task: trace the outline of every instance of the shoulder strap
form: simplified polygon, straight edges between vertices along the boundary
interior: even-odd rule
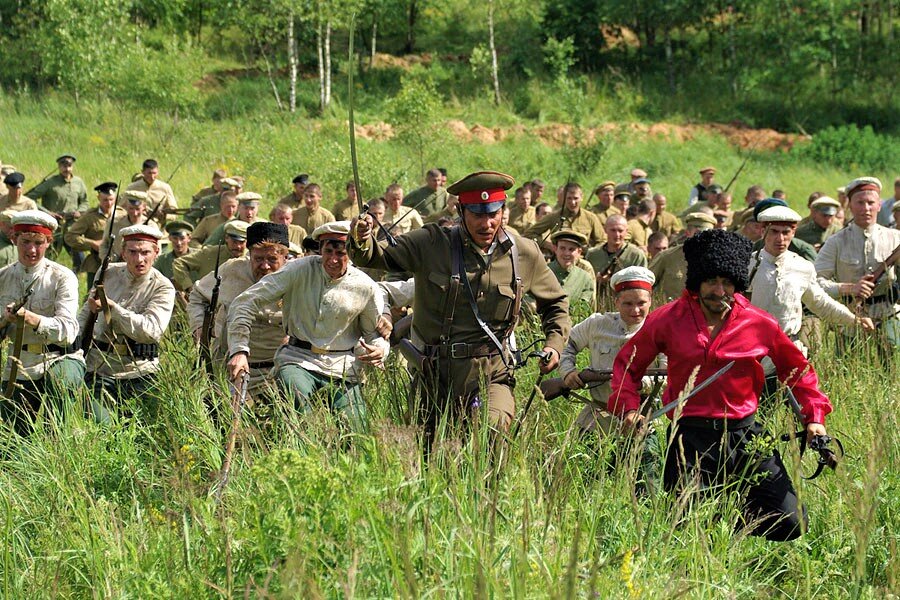
[[[440,344],[445,345],[450,343],[450,336],[461,283],[460,272],[464,275],[465,271],[464,267],[459,264],[462,259],[462,253],[456,251],[457,244],[461,247],[461,240],[457,225],[451,229],[451,253],[453,264],[447,301],[440,339]]]
[[[513,332],[517,323],[521,307],[524,291],[522,280],[519,267],[519,255],[518,248],[512,237],[507,236],[511,245],[510,250],[510,254],[512,266],[513,288],[515,296],[512,315],[509,326],[506,331],[503,339],[508,339]]]

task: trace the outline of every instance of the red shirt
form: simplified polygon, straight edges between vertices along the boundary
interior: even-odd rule
[[[642,327],[620,350],[614,362],[609,409],[616,414],[638,409],[640,401],[641,376],[659,352],[668,356],[668,385],[663,396],[663,404],[678,397],[696,367],[700,367],[695,380],[696,386],[731,361],[735,361],[734,366],[708,387],[692,398],[684,406],[682,416],[713,418],[741,419],[756,412],[765,377],[760,361],[766,355],[775,363],[778,378],[793,390],[807,423],[824,423],[824,418],[832,409],[829,400],[818,388],[817,376],[802,353],[780,329],[777,322],[770,315],[755,307],[742,295],[736,294],[733,306],[716,336],[711,342],[707,323],[696,294],[685,290],[680,298],[652,312]]]

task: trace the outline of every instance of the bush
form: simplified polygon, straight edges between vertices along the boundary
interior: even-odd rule
[[[829,127],[816,134],[811,143],[799,146],[794,151],[800,156],[821,163],[825,163],[849,170],[885,171],[892,170],[900,160],[900,149],[891,138],[875,133],[870,125],[860,129],[856,124],[838,127]]]

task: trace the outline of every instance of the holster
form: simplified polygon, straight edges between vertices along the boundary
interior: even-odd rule
[[[429,376],[432,372],[432,366],[430,357],[420,352],[409,339],[405,338],[400,340],[397,346],[400,353],[406,360],[411,368],[417,373],[424,376]]]

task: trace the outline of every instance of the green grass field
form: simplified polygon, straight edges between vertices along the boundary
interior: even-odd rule
[[[82,597],[322,597],[893,598],[900,586],[900,436],[897,429],[900,368],[882,369],[866,348],[838,358],[830,339],[812,360],[835,407],[828,429],[844,441],[847,454],[839,469],[812,482],[800,481],[796,447],[779,442],[810,515],[810,532],[797,542],[775,545],[734,531],[739,506],[734,494],[699,503],[690,509],[662,493],[637,496],[629,467],[634,457],[621,455],[619,470],[607,469],[619,440],[587,443],[570,432],[579,404],[536,401],[518,438],[510,444],[505,473],[496,481],[490,477],[486,430],[476,422],[472,436],[453,434],[428,466],[422,464],[414,427],[408,422],[402,377],[396,370],[374,373],[365,393],[370,408],[371,434],[350,436],[323,409],[301,418],[287,404],[268,407],[270,422],[260,422],[258,406],[246,411],[238,431],[238,448],[228,487],[218,496],[228,425],[220,429],[208,417],[204,401],[208,396],[228,415],[228,397],[214,391],[196,363],[196,352],[173,325],[166,338],[158,390],[132,409],[137,415],[102,427],[81,416],[78,398],[68,420],[50,424],[25,440],[0,431],[0,594],[5,598]],[[119,111],[110,106],[74,107],[56,99],[41,104],[0,97],[0,160],[20,167],[33,181],[51,169],[59,152],[78,155],[76,170],[91,187],[101,181],[127,179],[147,156],[160,159],[163,178],[181,163],[172,183],[182,204],[220,166],[249,178],[249,188],[264,193],[266,210],[301,170],[324,184],[329,205],[351,175],[344,120],[337,118],[314,121],[284,116],[201,122]],[[480,167],[508,171],[521,181],[538,175],[555,186],[574,173],[587,185],[611,178],[622,180],[633,165],[644,167],[677,209],[685,204],[696,167],[712,162],[728,177],[744,158],[715,136],[680,144],[644,139],[614,139],[589,173],[579,171],[577,156],[524,137],[492,145],[466,144],[441,137],[428,142],[424,161],[450,168],[452,177]],[[751,182],[785,189],[797,209],[814,188],[829,192],[860,173],[838,171],[787,155],[757,153],[736,186],[739,197]],[[395,179],[410,188],[419,184],[421,157],[402,142],[360,141],[361,173],[368,197]],[[767,410],[769,430],[779,434],[794,427],[785,408]],[[520,372],[516,394],[522,404],[537,374],[532,364]],[[142,418],[144,407],[155,402],[160,410],[157,419]],[[534,333],[526,327],[518,334],[526,340]]]

